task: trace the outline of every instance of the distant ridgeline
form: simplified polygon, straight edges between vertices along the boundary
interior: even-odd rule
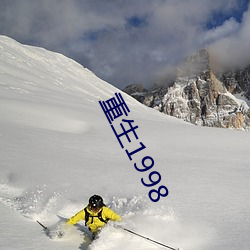
[[[144,89],[143,85],[134,84],[127,86],[123,91],[134,97],[136,99],[147,106],[154,108],[163,113],[176,117],[193,124],[212,127],[243,129],[248,130],[250,127],[250,109],[247,103],[250,103],[250,65],[246,68],[226,71],[222,72],[215,72],[211,64],[209,54],[207,50],[204,49],[186,59],[184,63],[177,69],[176,77],[172,84],[156,86],[149,90]]]

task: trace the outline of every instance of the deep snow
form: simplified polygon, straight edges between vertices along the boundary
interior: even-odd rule
[[[134,120],[139,138],[129,143],[125,141],[125,148],[121,148],[98,102],[107,100],[121,91],[100,79],[87,69],[62,55],[39,48],[22,45],[7,37],[0,36],[0,199],[1,222],[0,249],[70,249],[111,250],[164,249],[161,247],[109,225],[101,233],[99,239],[92,243],[83,234],[84,223],[69,229],[63,239],[49,239],[35,220],[39,220],[52,228],[59,220],[58,215],[67,218],[82,209],[87,203],[89,196],[95,193],[102,195],[107,205],[113,209],[123,217],[123,226],[138,233],[173,247],[180,247],[186,250],[225,250],[250,250],[250,203],[249,132],[221,129],[198,127],[164,115],[142,105],[124,93],[122,94],[130,110],[128,118]],[[141,178],[146,182],[149,172],[139,173],[133,166],[134,161],[140,164],[142,158],[148,154],[155,160],[154,170],[159,172],[163,178],[160,183],[168,188],[170,194],[154,204],[148,197],[149,188],[142,185]],[[124,149],[135,149],[138,142],[143,142],[146,148],[134,156],[133,161],[129,161]],[[121,121],[122,117],[114,121],[117,127]]]

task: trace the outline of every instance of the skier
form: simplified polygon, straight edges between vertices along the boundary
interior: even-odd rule
[[[97,235],[100,230],[109,220],[121,222],[121,217],[109,208],[105,206],[105,205],[101,196],[97,195],[94,195],[89,198],[89,203],[86,207],[70,218],[67,222],[67,224],[73,225],[80,221],[81,220],[85,220],[85,224],[89,229],[92,233],[92,238],[94,239]]]

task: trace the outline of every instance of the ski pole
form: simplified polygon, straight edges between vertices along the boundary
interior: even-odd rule
[[[43,230],[48,230],[48,228],[42,224],[42,223],[37,220],[37,223],[43,227],[45,229]]]
[[[168,248],[172,250],[181,250],[178,248],[174,248],[161,243],[157,241],[156,241],[144,236],[130,230],[125,228],[121,228],[124,230],[130,233],[145,239],[149,241],[153,242],[164,247]]]

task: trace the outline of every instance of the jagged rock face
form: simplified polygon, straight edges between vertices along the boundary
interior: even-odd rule
[[[143,103],[143,102],[145,98],[144,97],[144,93],[148,90],[144,89],[144,88],[142,84],[132,84],[130,85],[129,85],[123,89],[124,92],[132,96],[137,100],[138,100],[138,101]]]
[[[140,93],[145,91],[145,90],[142,84],[132,84],[126,87],[125,88],[123,91],[130,95],[137,93]]]
[[[234,94],[237,93],[242,93],[249,101],[250,99],[250,66],[249,66],[244,69],[230,70],[232,71],[225,72],[221,74],[218,74],[218,79],[219,79],[224,83],[227,88],[229,92]]]
[[[200,78],[184,79],[186,78],[179,79],[175,83],[173,87],[171,87],[162,99],[161,108],[163,112],[169,115],[177,117],[194,124],[214,127],[241,128],[247,128],[249,125],[247,119],[249,107],[243,102],[241,105],[230,93],[229,94],[219,81],[214,81],[211,76],[205,80]]]
[[[209,65],[209,55],[206,50],[202,50],[193,56],[187,59],[184,63],[178,70],[177,78],[171,87],[154,88],[149,91],[136,92],[137,96],[140,96],[139,101],[164,113],[179,118],[197,125],[228,128],[247,129],[250,127],[250,110],[248,106],[245,102],[234,97],[231,93],[236,93],[237,88],[242,91],[241,85],[249,85],[249,75],[245,72],[233,73],[238,76],[244,76],[245,81],[240,78],[235,78],[238,84],[234,83],[230,74],[222,74],[221,77],[225,79],[232,79],[225,84],[216,77]]]

